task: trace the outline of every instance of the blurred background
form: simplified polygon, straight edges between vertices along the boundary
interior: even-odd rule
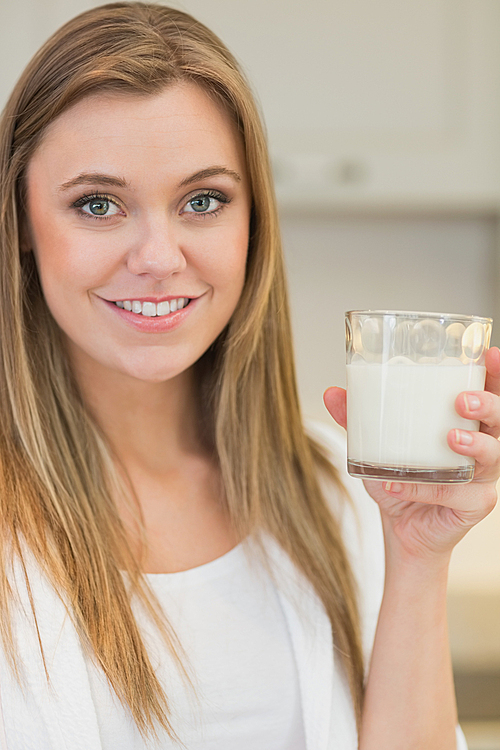
[[[344,311],[359,308],[408,309],[471,314],[494,317],[493,343],[500,344],[500,4],[499,0],[254,0],[186,0],[167,3],[192,13],[219,34],[240,61],[254,88],[266,123],[274,167],[288,267],[299,382],[305,415],[328,421],[321,394],[330,384],[344,385]],[[450,630],[460,717],[472,750],[500,750],[500,511],[500,506],[457,547],[452,562],[449,592]],[[61,24],[78,13],[102,3],[77,0],[0,0],[0,107],[4,102],[22,69],[41,43]]]

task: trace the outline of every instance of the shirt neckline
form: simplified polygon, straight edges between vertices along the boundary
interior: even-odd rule
[[[182,582],[182,584],[203,581],[217,577],[226,573],[244,559],[243,543],[240,541],[237,545],[222,555],[210,561],[186,570],[169,573],[145,573],[144,576],[151,585],[175,585]]]

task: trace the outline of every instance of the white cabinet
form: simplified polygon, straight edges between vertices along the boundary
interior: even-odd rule
[[[236,0],[175,0],[172,4],[189,11],[216,31],[242,62],[260,99],[268,129],[281,205],[291,209],[374,208],[495,210],[500,203],[500,0],[253,0],[249,3]],[[30,55],[60,23],[99,2],[68,0],[3,0],[0,5],[0,63],[3,72],[0,93],[2,101]]]
[[[282,205],[291,208],[391,207],[434,209],[495,209],[500,202],[500,2],[494,0],[309,0],[300,3],[283,0],[252,0],[251,4],[226,0],[186,0],[179,4],[214,28],[242,61],[261,100],[266,119]]]

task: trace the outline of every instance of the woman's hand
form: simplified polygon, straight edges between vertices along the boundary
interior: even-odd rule
[[[455,402],[456,412],[463,418],[480,421],[480,432],[450,430],[447,437],[451,449],[476,461],[474,479],[470,483],[440,485],[365,481],[366,489],[380,507],[385,543],[386,574],[383,594],[367,679],[359,743],[360,750],[396,749],[408,747],[434,750],[457,747],[455,729],[457,719],[452,667],[447,631],[446,594],[448,567],[452,549],[467,532],[493,509],[496,501],[496,485],[500,469],[500,351],[496,347],[486,353],[487,375],[484,392],[460,393]],[[331,388],[325,392],[325,404],[336,421],[346,428],[346,394],[343,389]]]
[[[442,484],[438,485],[389,482],[365,480],[365,488],[380,507],[386,540],[387,552],[394,552],[398,559],[424,559],[449,555],[456,544],[470,529],[492,511],[496,502],[496,483],[500,475],[500,367],[500,350],[496,347],[488,350],[485,361],[487,374],[484,392],[460,393],[455,402],[456,412],[465,419],[480,420],[480,432],[450,430],[447,437],[449,446],[457,453],[476,459],[474,480],[466,484]],[[341,426],[346,427],[346,392],[339,388],[329,388],[324,395],[325,404],[331,415]]]

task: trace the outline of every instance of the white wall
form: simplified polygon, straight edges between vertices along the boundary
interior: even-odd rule
[[[405,309],[493,316],[495,304],[495,287],[496,223],[493,219],[466,217],[366,217],[290,216],[284,211],[282,223],[283,237],[290,277],[292,316],[296,340],[298,373],[304,409],[311,416],[323,418],[322,394],[327,386],[345,384],[344,312],[353,309]]]

